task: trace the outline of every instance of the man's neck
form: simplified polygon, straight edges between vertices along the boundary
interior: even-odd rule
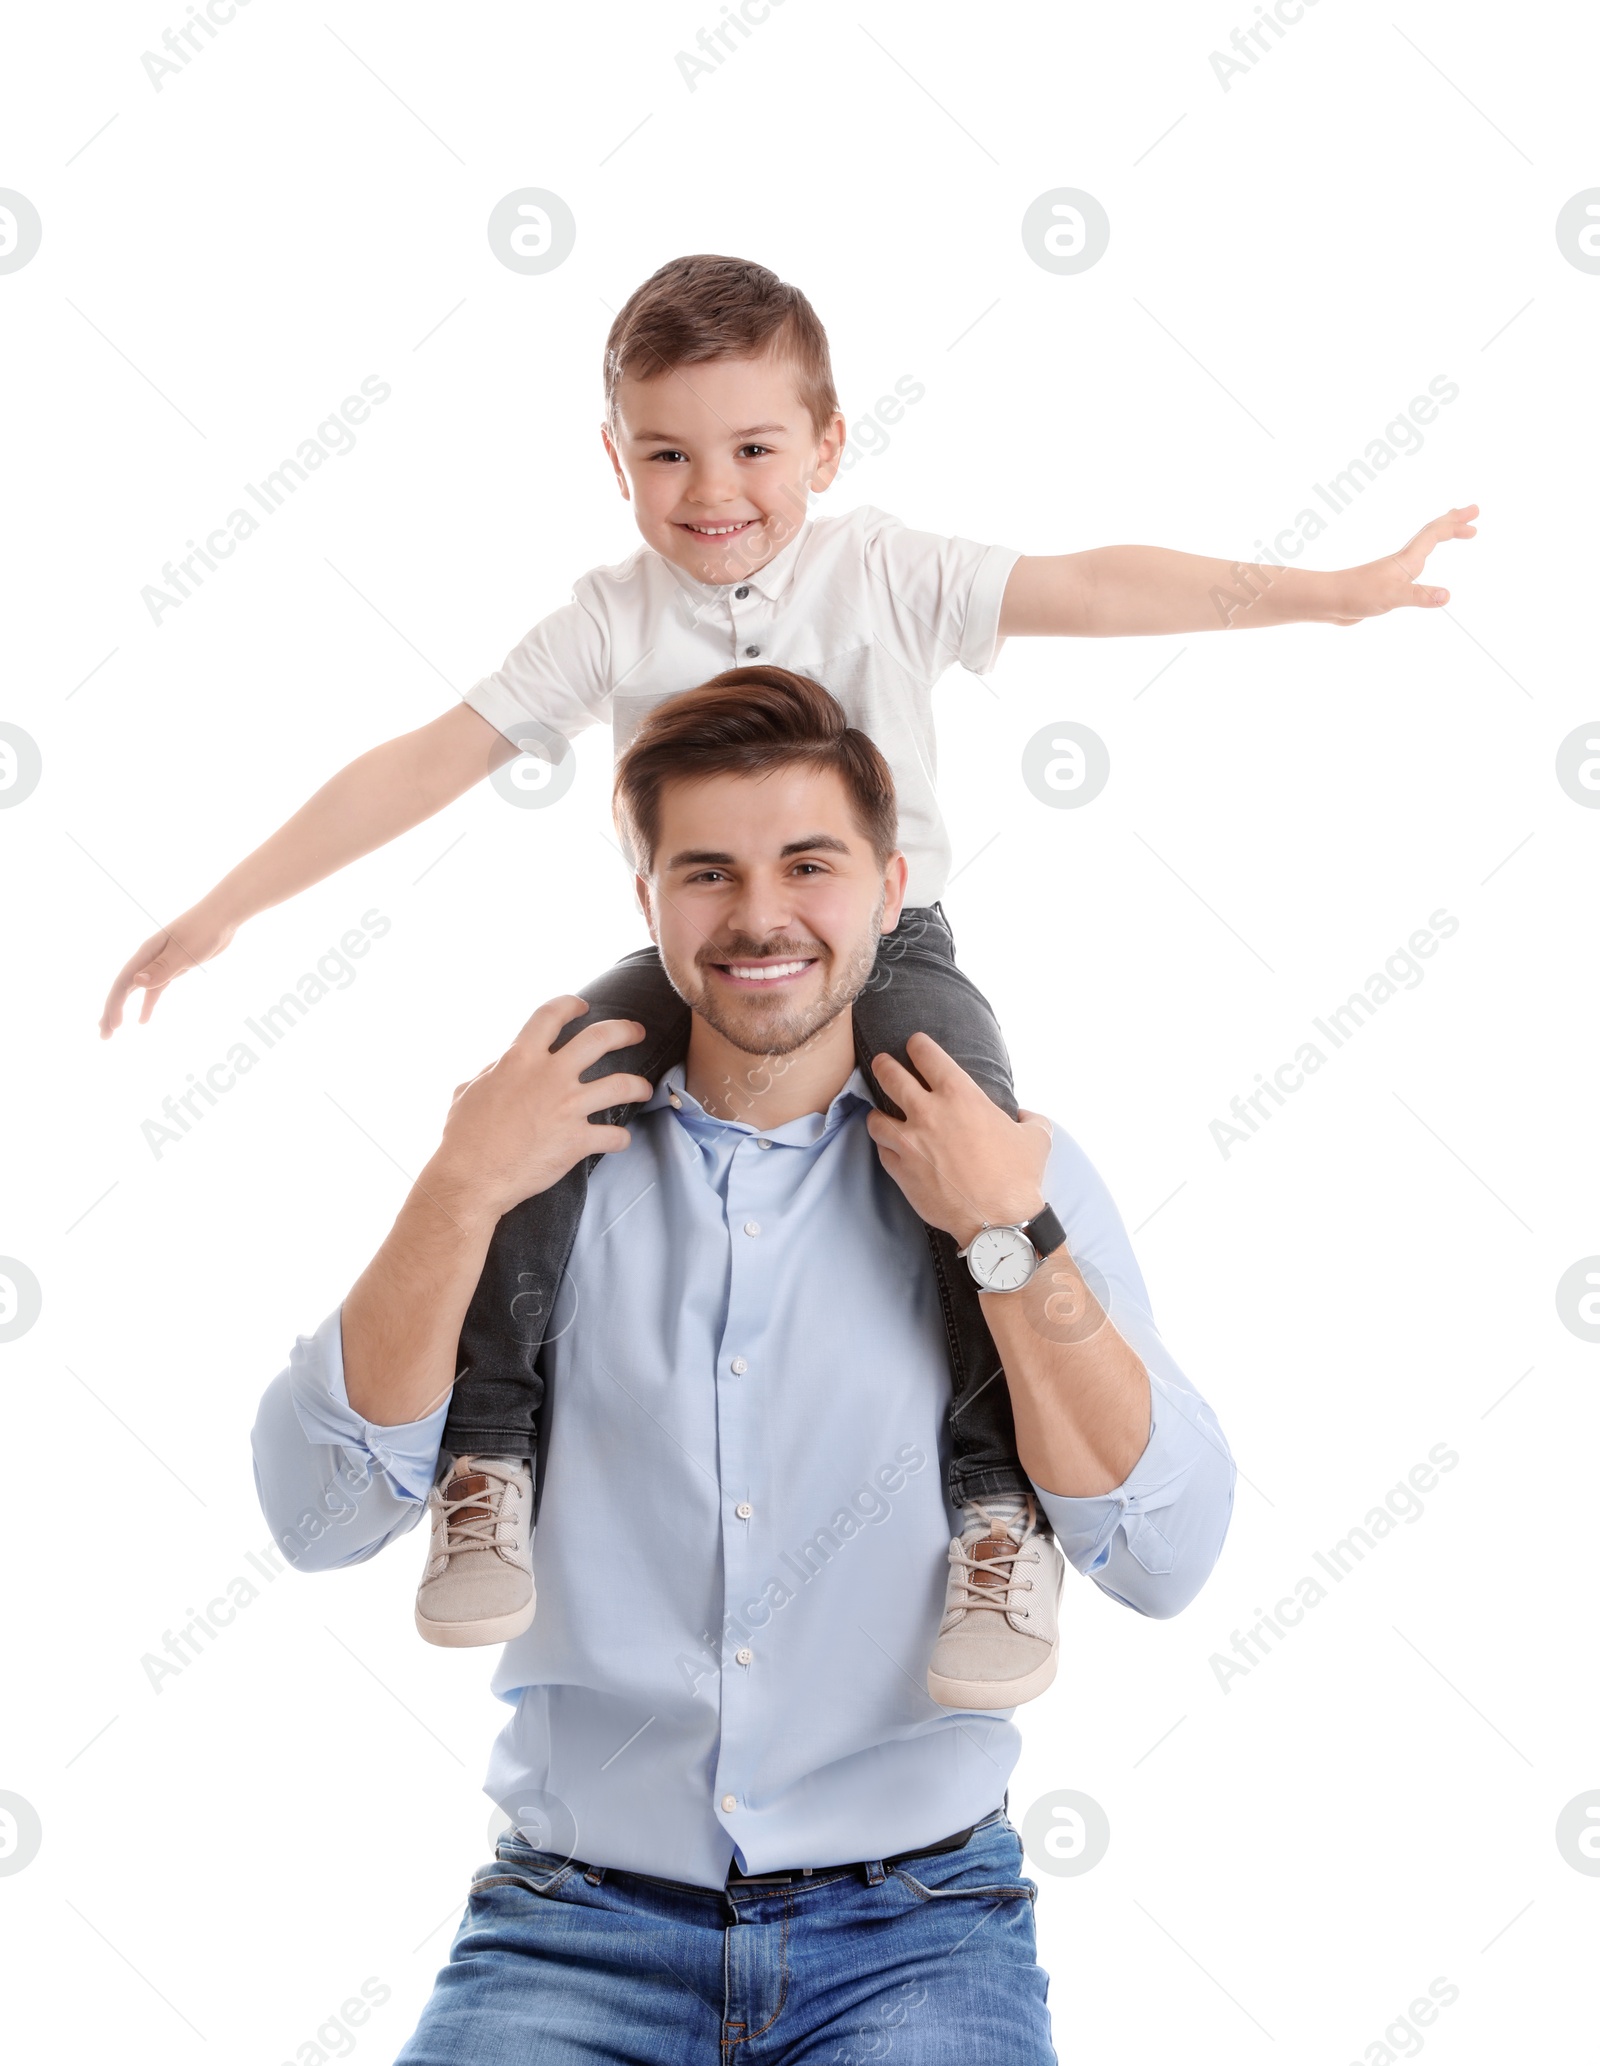
[[[769,1132],[805,1114],[826,1111],[856,1068],[852,1013],[845,1009],[801,1047],[783,1055],[752,1054],[732,1044],[697,1013],[693,1014],[686,1070],[686,1089],[708,1113]]]

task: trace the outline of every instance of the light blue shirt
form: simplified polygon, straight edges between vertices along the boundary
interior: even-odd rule
[[[748,1872],[894,1855],[976,1822],[1000,1804],[1021,1743],[1009,1713],[953,1713],[934,1704],[923,1683],[942,1612],[953,1516],[943,1485],[950,1389],[944,1331],[923,1228],[881,1163],[863,1122],[871,1104],[857,1073],[827,1109],[765,1133],[706,1115],[676,1069],[632,1124],[632,1145],[596,1167],[547,1353],[546,1454],[535,1544],[538,1608],[531,1630],[502,1649],[492,1688],[513,1710],[492,1751],[485,1790],[587,1861],[717,1887],[734,1855]],[[1123,1485],[1100,1497],[1038,1495],[1071,1564],[1113,1599],[1152,1617],[1178,1613],[1212,1571],[1231,1516],[1235,1467],[1215,1418],[1162,1343],[1124,1227],[1102,1182],[1074,1141],[1056,1130],[1044,1186],[1077,1259],[1151,1377],[1150,1439]],[[366,1423],[346,1401],[337,1311],[293,1352],[265,1393],[252,1437],[258,1494],[277,1541],[301,1570],[335,1569],[367,1558],[422,1519],[447,1412],[392,1427]]]

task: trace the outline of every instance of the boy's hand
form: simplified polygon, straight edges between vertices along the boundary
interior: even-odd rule
[[[130,992],[141,987],[145,992],[138,1023],[147,1022],[160,995],[172,980],[221,953],[234,936],[236,925],[219,917],[202,903],[147,940],[120,972],[106,1000],[99,1026],[101,1037],[107,1039],[122,1022],[123,1006]]]
[[[550,1046],[568,1021],[590,1010],[584,999],[566,994],[539,1007],[500,1059],[456,1089],[440,1146],[428,1165],[423,1188],[449,1211],[501,1217],[523,1200],[548,1189],[589,1154],[627,1149],[632,1138],[625,1127],[592,1125],[591,1115],[610,1107],[649,1100],[655,1087],[644,1077],[622,1072],[581,1083],[581,1073],[607,1053],[643,1040],[646,1030],[637,1020],[605,1019],[583,1028],[554,1053]]]
[[[967,1245],[983,1225],[1020,1224],[1032,1218],[1046,1204],[1041,1186],[1051,1143],[1050,1122],[1041,1115],[1025,1111],[1014,1122],[928,1034],[913,1034],[906,1049],[927,1087],[887,1053],[875,1056],[872,1066],[880,1084],[907,1117],[900,1121],[874,1110],[865,1122],[882,1162],[920,1218]]]
[[[1449,601],[1449,590],[1419,584],[1418,578],[1430,553],[1444,541],[1475,537],[1477,504],[1451,510],[1423,527],[1402,549],[1382,559],[1347,571],[1336,578],[1339,607],[1329,621],[1347,626],[1404,606],[1439,607]]]

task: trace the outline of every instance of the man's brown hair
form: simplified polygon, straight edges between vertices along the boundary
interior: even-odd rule
[[[733,668],[658,705],[646,715],[616,764],[613,808],[617,825],[641,872],[653,866],[660,827],[660,794],[664,781],[730,774],[759,776],[787,766],[806,765],[835,772],[846,789],[860,829],[881,864],[896,850],[897,810],[892,775],[882,754],[867,734],[851,725],[840,703],[817,681],[774,665],[756,665]]]
[[[615,433],[617,388],[623,376],[647,380],[677,368],[722,358],[771,356],[790,364],[816,437],[820,440],[839,409],[826,333],[805,295],[760,264],[719,255],[697,254],[669,260],[633,292],[615,317],[606,341],[604,364],[605,419]]]

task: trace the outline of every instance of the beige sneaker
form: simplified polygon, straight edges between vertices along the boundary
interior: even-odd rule
[[[1031,1495],[992,1514],[980,1501],[964,1507],[965,1527],[950,1545],[946,1608],[927,1676],[927,1689],[935,1701],[948,1708],[980,1710],[1010,1708],[1044,1693],[1056,1674],[1058,1647],[1058,1602],[1066,1567],[1054,1539],[1038,1532],[1038,1509]]]
[[[455,1459],[448,1478],[432,1487],[428,1501],[431,1524],[430,1555],[416,1596],[415,1623],[425,1641],[444,1647],[463,1647],[506,1642],[526,1631],[535,1617],[535,1593],[531,1558],[532,1472],[529,1463],[511,1458],[473,1455]]]

